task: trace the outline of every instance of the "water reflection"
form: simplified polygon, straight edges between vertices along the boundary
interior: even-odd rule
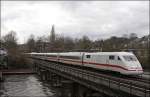
[[[34,97],[32,96],[36,97],[34,96],[43,97],[58,97],[58,96],[55,90],[51,88],[50,84],[46,83],[44,83],[41,81],[39,79],[36,75],[11,75],[9,76],[5,76],[5,82],[1,83],[0,88],[0,96],[3,97],[7,96],[8,97],[17,96],[21,97],[25,96]]]

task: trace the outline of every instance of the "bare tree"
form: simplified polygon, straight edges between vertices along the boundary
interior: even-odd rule
[[[7,49],[12,49],[13,48],[17,49],[17,43],[16,32],[14,31],[10,31],[8,34],[3,37],[3,40],[5,45]]]
[[[64,40],[64,47],[66,51],[69,51],[74,49],[75,48],[75,44],[73,39],[69,37],[65,37]]]
[[[86,50],[90,50],[92,48],[91,41],[87,36],[83,36],[81,39],[77,40],[77,41],[76,45],[78,45],[76,47],[78,48],[76,49]]]
[[[27,47],[29,52],[34,52],[36,47],[35,46],[35,42],[36,44],[34,36],[32,33],[27,41]]]
[[[64,51],[65,50],[64,45],[64,40],[65,40],[63,36],[58,36],[55,41],[54,45],[53,45],[55,49],[55,51]]]
[[[131,33],[130,35],[130,39],[136,39],[137,38],[137,34],[135,33]]]
[[[3,37],[3,40],[6,48],[8,52],[8,63],[9,67],[14,68],[18,68],[19,67],[20,68],[28,66],[24,64],[26,63],[26,61],[24,57],[20,51],[17,43],[16,32],[14,31],[10,31],[8,34]]]

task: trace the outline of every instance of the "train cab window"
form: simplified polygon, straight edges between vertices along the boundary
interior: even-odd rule
[[[121,61],[120,57],[118,55],[118,60]]]
[[[123,56],[126,61],[137,61],[137,58],[134,56]]]
[[[91,56],[90,55],[86,55],[86,58],[90,58]]]
[[[116,57],[112,55],[110,56],[109,57],[110,60],[114,60],[115,58]]]

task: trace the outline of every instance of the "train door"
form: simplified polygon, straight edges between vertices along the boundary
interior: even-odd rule
[[[84,65],[84,59],[85,61],[84,57],[84,53],[83,52],[81,59],[80,57],[83,67]]]
[[[122,64],[123,66],[122,59],[119,57],[121,56],[116,56],[116,59],[117,65],[121,66]]]
[[[111,67],[116,64],[116,60],[115,55],[110,55],[108,56],[107,65],[107,69],[109,70],[113,70],[115,69]]]
[[[105,65],[104,69],[109,70],[109,66],[108,68],[109,62],[109,56],[105,55],[104,58],[105,60],[106,58],[105,62],[106,60],[106,67]]]
[[[93,66],[89,63],[91,62],[91,58],[92,58],[90,54],[85,54],[84,59],[84,65],[89,67]]]

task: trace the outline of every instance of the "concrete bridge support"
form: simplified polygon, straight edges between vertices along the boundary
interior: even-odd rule
[[[45,81],[46,79],[46,74],[45,76],[46,72],[46,71],[42,69],[40,69],[40,76],[41,80]]]
[[[37,66],[39,65],[35,66],[37,73],[40,76],[41,80],[42,80],[50,83],[51,85],[52,86],[56,88],[59,88],[60,92],[60,95],[63,97],[105,97],[103,93],[99,93],[99,92],[93,90],[86,87],[68,79],[66,79],[54,73],[49,70],[46,70],[42,68],[41,68]]]
[[[96,91],[92,90],[77,83],[73,83],[72,92],[73,93],[72,97],[105,97],[103,93],[100,93]],[[107,95],[107,97],[108,97],[108,96]]]

